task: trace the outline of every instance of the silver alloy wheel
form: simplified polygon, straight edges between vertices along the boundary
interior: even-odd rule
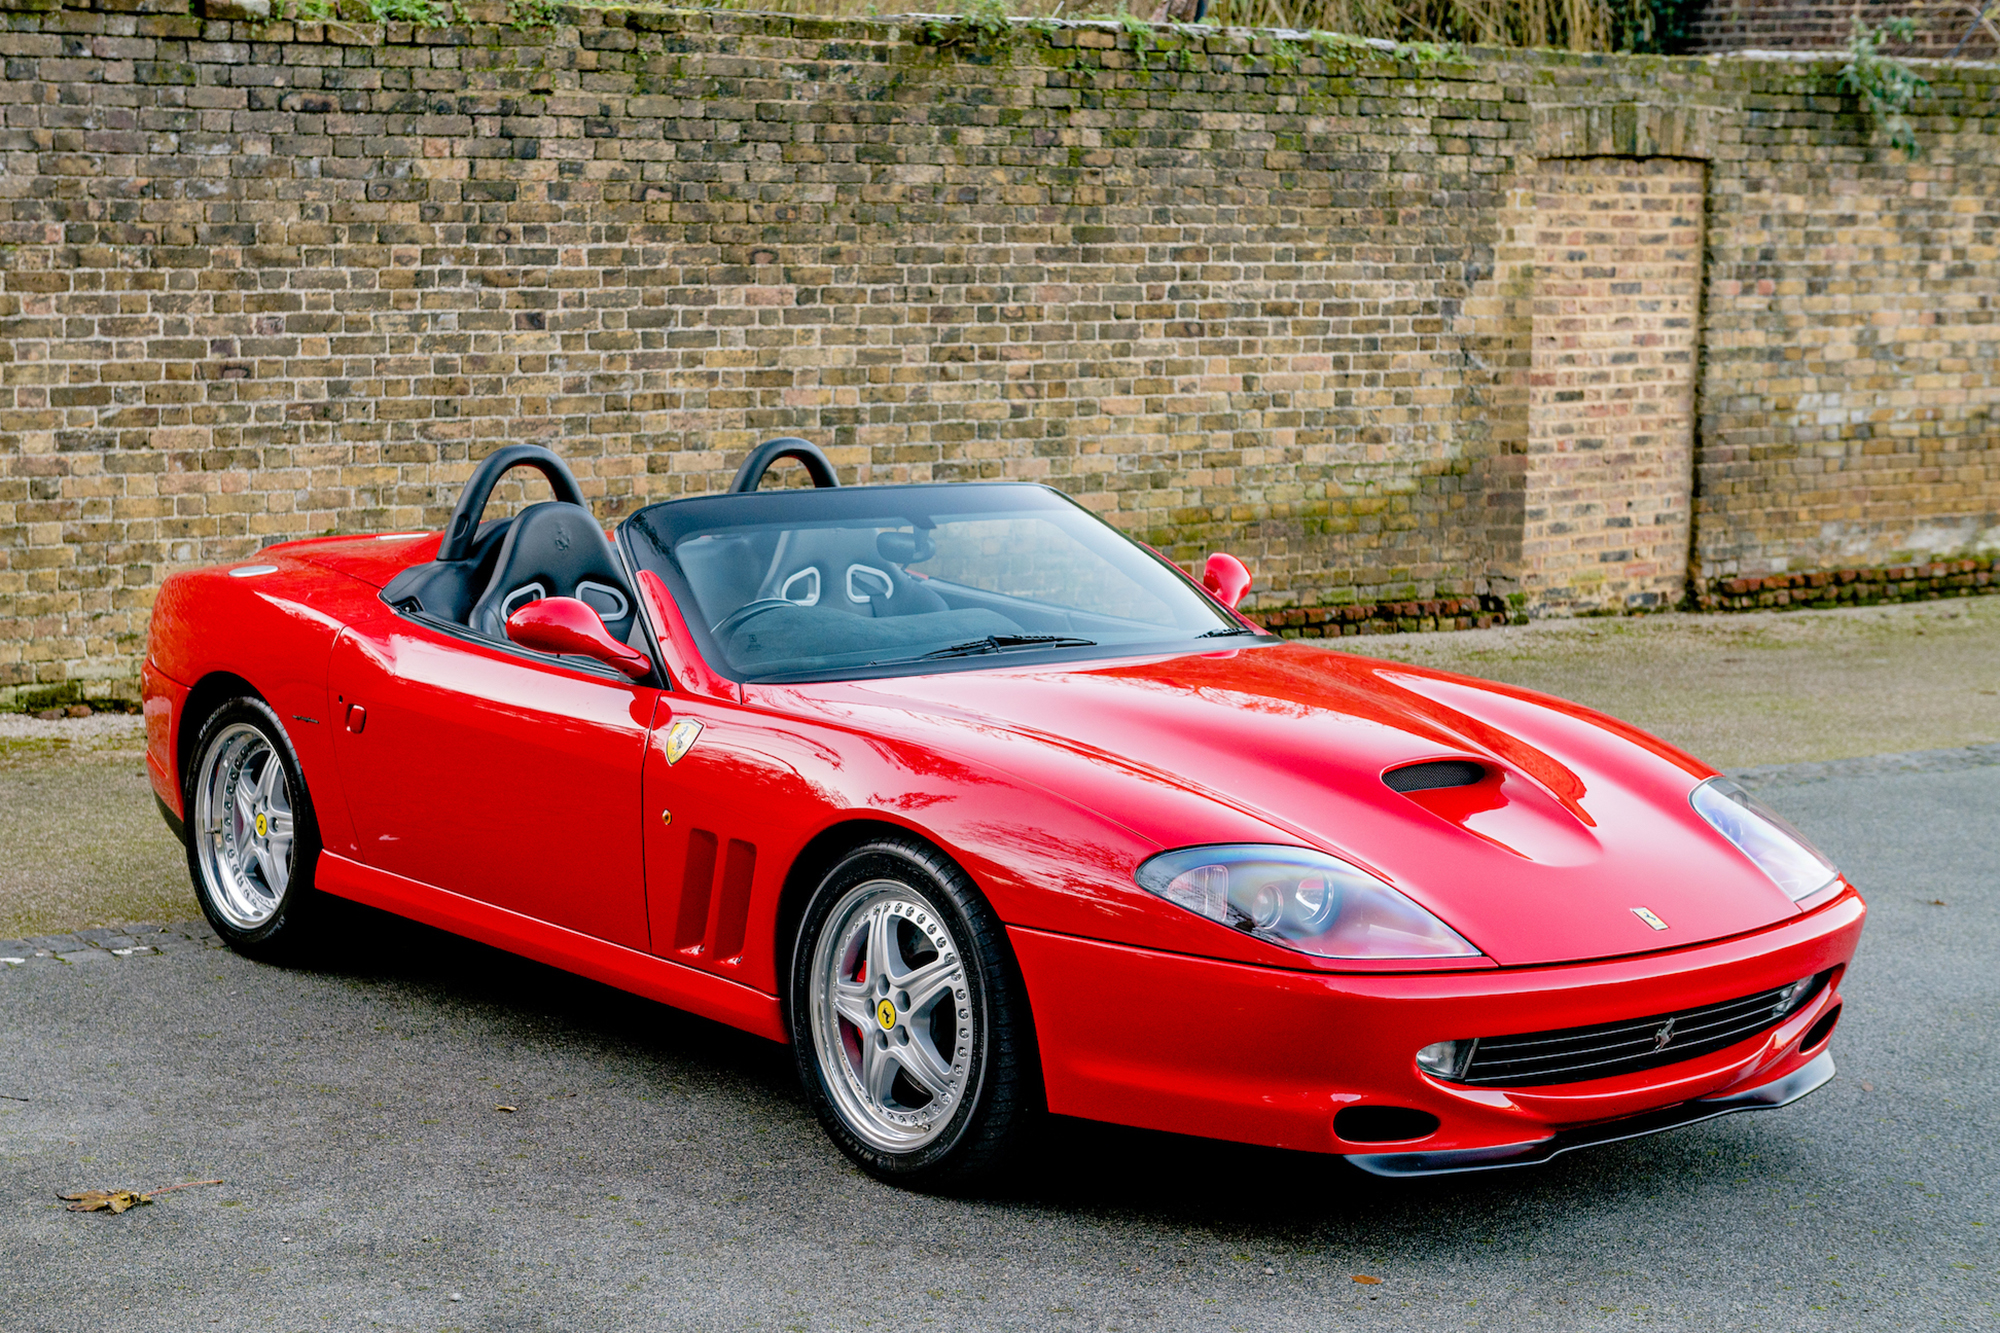
[[[942,1134],[966,1096],[974,1045],[974,1023],[969,984],[959,947],[935,909],[905,884],[877,878],[850,889],[833,909],[815,944],[810,975],[811,1031],[824,1083],[842,1121],[873,1148],[906,1154],[926,1146]]]
[[[216,910],[233,928],[249,931],[268,923],[282,901],[293,870],[294,820],[289,786],[281,759],[262,729],[239,722],[221,730],[208,744],[197,771],[193,828],[203,883]]]

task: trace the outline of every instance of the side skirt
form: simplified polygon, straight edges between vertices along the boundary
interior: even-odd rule
[[[1651,1113],[1559,1133],[1547,1139],[1471,1150],[1346,1155],[1349,1162],[1370,1174],[1387,1177],[1438,1175],[1539,1164],[1569,1150],[1655,1134],[1737,1112],[1778,1108],[1796,1102],[1833,1079],[1837,1070],[1829,1051],[1825,1051],[1786,1077],[1751,1089],[1718,1097],[1698,1099]]]
[[[777,998],[740,984],[364,865],[323,850],[315,873],[316,888],[512,952],[775,1041],[787,1041]]]
[[[185,845],[187,841],[187,834],[184,821],[174,813],[163,798],[156,791],[155,796],[156,805],[163,819],[178,841]]]

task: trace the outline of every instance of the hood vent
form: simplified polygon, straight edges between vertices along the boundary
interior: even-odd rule
[[[1486,769],[1479,763],[1467,760],[1440,760],[1415,764],[1393,770],[1384,775],[1384,783],[1393,790],[1402,793],[1476,785],[1485,777]]]

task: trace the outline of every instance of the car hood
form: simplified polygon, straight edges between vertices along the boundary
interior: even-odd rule
[[[1799,913],[1796,905],[1692,810],[1687,795],[1713,770],[1666,744],[1603,715],[1540,694],[1404,665],[1290,643],[1191,656],[1064,668],[983,670],[867,682],[840,690],[876,695],[908,718],[947,714],[1085,752],[1154,784],[1169,782],[1369,868],[1430,909],[1502,965],[1546,964],[1675,948],[1759,929]],[[1473,759],[1488,773],[1475,785],[1402,794],[1384,783],[1385,771],[1437,759]],[[1201,828],[1139,828],[1121,809],[1099,809],[1165,847],[1206,841]],[[1638,914],[1641,907],[1667,925],[1657,930]],[[1107,791],[1083,798],[1102,807]]]

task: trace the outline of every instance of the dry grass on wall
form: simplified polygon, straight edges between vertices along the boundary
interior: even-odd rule
[[[1406,41],[1453,42],[1597,52],[1628,48],[1651,33],[1652,7],[1648,0],[1211,0],[1202,23],[1216,26],[1327,32]],[[1101,0],[941,0],[936,6],[908,5],[892,0],[710,0],[701,7],[835,17],[884,17],[906,12],[955,14],[989,21],[1002,17],[1164,21],[1169,17],[1159,0],[1136,0],[1109,6]]]

